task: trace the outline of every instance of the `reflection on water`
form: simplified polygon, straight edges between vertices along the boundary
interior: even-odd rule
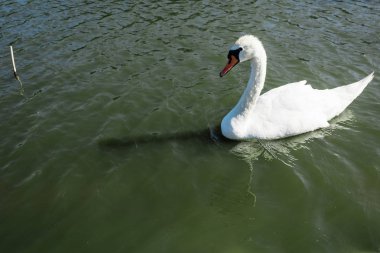
[[[260,159],[271,160],[276,159],[286,166],[293,168],[297,159],[293,154],[295,150],[304,149],[308,149],[307,144],[313,140],[326,137],[333,134],[337,131],[346,129],[345,124],[353,120],[354,116],[349,109],[339,116],[330,121],[330,126],[322,129],[289,138],[276,140],[256,140],[240,142],[231,149],[230,152],[247,162],[250,170],[250,174],[247,191],[254,199],[253,203],[256,204],[256,197],[252,186],[254,175],[254,162]],[[177,141],[198,140],[205,144],[210,145],[230,144],[236,142],[226,139],[221,133],[220,127],[218,126],[202,130],[194,131],[172,133],[156,134],[150,134],[134,137],[112,138],[103,138],[98,141],[99,147],[107,149],[123,149],[136,147],[147,144],[158,144],[173,141]],[[307,184],[301,174],[296,171],[293,171],[305,185]]]
[[[295,150],[304,149],[308,149],[307,143],[319,138],[323,138],[333,134],[338,130],[343,130],[347,128],[343,125],[353,120],[353,115],[351,111],[347,110],[339,116],[330,121],[330,126],[322,129],[296,136],[278,140],[255,140],[246,142],[242,142],[238,144],[231,149],[231,152],[246,161],[250,170],[250,175],[247,190],[248,193],[254,197],[254,206],[256,203],[256,196],[253,189],[254,169],[255,169],[254,162],[259,159],[272,160],[274,159],[279,161],[286,166],[293,168],[294,172],[303,184],[306,187],[307,183],[302,174],[295,169],[294,166],[297,159],[293,154]]]
[[[318,130],[300,135],[278,140],[256,140],[248,142],[242,142],[235,146],[231,151],[233,153],[247,161],[251,168],[253,167],[253,162],[259,158],[263,158],[268,160],[275,159],[279,160],[285,165],[292,167],[297,159],[292,155],[292,151],[298,149],[307,148],[306,144],[314,139],[321,138],[331,135],[337,130],[346,128],[343,123],[347,123],[353,119],[353,114],[348,110],[331,121],[329,127]]]
[[[292,155],[292,151],[300,149],[307,148],[306,144],[314,139],[323,138],[332,134],[337,130],[343,130],[347,128],[343,125],[353,120],[353,115],[351,111],[347,110],[339,116],[330,121],[330,126],[322,129],[296,136],[277,140],[256,140],[240,142],[230,150],[231,152],[247,162],[252,171],[254,161],[261,158],[268,160],[277,159],[287,166],[292,167],[297,159]],[[212,144],[235,143],[225,138],[221,133],[220,126],[214,127],[209,127],[206,129],[194,131],[141,135],[136,137],[130,136],[119,138],[103,138],[98,141],[98,145],[102,148],[126,148],[133,147],[145,144],[161,143],[175,140],[182,141],[196,139],[208,144]]]

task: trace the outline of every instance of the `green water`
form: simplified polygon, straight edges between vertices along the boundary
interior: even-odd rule
[[[247,82],[249,64],[241,64],[221,80],[218,75],[225,63],[229,46],[243,33],[253,33],[262,40],[268,55],[268,70],[265,91],[283,84],[306,79],[316,88],[329,88],[357,81],[373,71],[378,73],[380,44],[380,5],[378,1],[313,1],[301,3],[297,1],[247,1],[216,3],[207,1],[189,2],[176,1],[136,2],[34,1],[0,1],[0,252],[217,252],[232,253],[255,252],[380,252],[380,187],[379,78],[375,78],[358,99],[326,129],[279,141],[225,142],[213,132],[221,119],[237,101]],[[19,95],[19,83],[13,77],[9,45],[13,45],[18,73],[23,83],[25,97]]]

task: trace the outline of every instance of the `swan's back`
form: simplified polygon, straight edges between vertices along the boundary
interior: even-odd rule
[[[257,102],[255,110],[252,113],[252,119],[247,126],[248,136],[251,137],[266,139],[277,139],[295,135],[315,130],[329,125],[328,121],[343,112],[363,90],[373,78],[373,73],[363,79],[354,83],[332,89],[320,90],[314,89],[304,81],[288,84],[271,90],[260,96]]]

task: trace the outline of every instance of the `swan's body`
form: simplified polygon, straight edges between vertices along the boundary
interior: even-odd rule
[[[267,59],[265,51],[260,41],[255,37],[251,35],[245,35],[238,39],[236,43],[232,47],[228,56],[230,61],[220,74],[222,76],[232,69],[237,63],[248,60],[251,60],[251,74],[246,88],[242,96],[237,104],[223,119],[221,125],[222,134],[229,139],[240,140],[256,138],[261,139],[277,139],[296,135],[329,126],[328,121],[343,112],[348,105],[358,96],[373,78],[373,73],[358,82],[332,89],[320,90],[314,89],[304,81],[287,84],[269,91],[260,96],[265,81],[266,71],[266,63]]]

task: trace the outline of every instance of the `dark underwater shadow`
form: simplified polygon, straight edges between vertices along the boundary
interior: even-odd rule
[[[221,132],[220,125],[198,130],[194,131],[190,131],[167,133],[148,134],[139,136],[129,136],[118,138],[104,138],[97,141],[99,147],[107,149],[121,149],[135,147],[145,144],[158,144],[173,141],[181,141],[196,140],[208,145],[222,145],[229,144],[230,151],[239,157],[250,161],[255,160],[265,154],[270,157],[277,159],[290,166],[295,159],[290,156],[291,151],[305,146],[305,144],[312,140],[325,137],[331,135],[336,129],[345,129],[343,123],[350,122],[353,118],[351,111],[345,111],[342,114],[330,121],[330,126],[325,128],[299,135],[277,140],[259,140],[255,139],[248,141],[236,141],[230,140],[224,137]],[[285,159],[280,158],[283,154],[287,158]]]
[[[98,140],[99,147],[109,149],[122,149],[127,148],[134,147],[145,144],[158,144],[167,142],[172,141],[178,141],[197,140],[207,144],[233,143],[233,141],[229,140],[222,135],[221,131],[220,126],[215,127],[208,127],[208,128],[195,131],[191,131],[168,133],[158,134],[150,134],[132,137],[110,138],[106,138]]]

